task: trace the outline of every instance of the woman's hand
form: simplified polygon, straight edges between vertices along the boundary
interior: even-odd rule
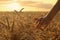
[[[39,18],[41,19],[37,19],[36,25],[37,23],[36,27],[39,29],[43,29],[46,28],[49,22],[47,22],[49,21],[44,18]]]

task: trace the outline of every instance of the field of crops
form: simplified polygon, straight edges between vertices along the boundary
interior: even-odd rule
[[[58,13],[53,19],[46,29],[43,30],[43,31],[39,29],[37,29],[35,25],[37,24],[34,22],[36,22],[35,18],[39,18],[44,16],[48,14],[48,12],[20,12],[22,13],[18,12],[19,13],[11,12],[0,12],[0,40],[60,40],[60,12],[58,12]]]

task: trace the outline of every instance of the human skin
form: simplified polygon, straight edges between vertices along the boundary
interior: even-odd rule
[[[54,4],[54,6],[47,16],[43,18],[38,19],[37,23],[38,23],[37,27],[38,29],[42,29],[46,28],[54,17],[60,9],[60,0],[58,0],[56,4],[55,6]]]

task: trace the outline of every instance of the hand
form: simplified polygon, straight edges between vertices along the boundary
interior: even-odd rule
[[[49,23],[48,20],[45,19],[45,18],[42,18],[38,19],[36,23],[37,25],[36,25],[38,29],[42,29],[46,28],[46,27],[48,24]],[[39,24],[37,24],[37,23],[38,23]]]

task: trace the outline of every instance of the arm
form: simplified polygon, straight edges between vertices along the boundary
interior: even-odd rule
[[[60,9],[60,0],[58,0],[58,2],[56,4],[52,9],[45,19],[49,21],[51,21]]]
[[[44,28],[47,27],[50,22],[54,17],[60,9],[60,0],[58,0],[56,4],[49,13],[45,18],[39,19],[38,18],[39,22],[38,20],[39,25],[38,23],[37,28],[41,29],[43,26]]]

